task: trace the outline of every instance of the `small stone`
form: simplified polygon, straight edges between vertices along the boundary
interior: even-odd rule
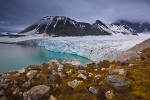
[[[93,75],[93,73],[89,73],[88,77],[92,77]]]
[[[18,70],[18,73],[22,74],[23,73],[26,71],[25,68],[21,68],[23,69]]]
[[[134,64],[129,64],[128,67],[133,67]]]
[[[71,70],[67,71],[66,72],[66,73],[69,77],[72,73],[72,68]]]
[[[79,75],[80,74],[82,74],[86,75],[87,73],[87,71],[85,70],[78,70]]]
[[[81,63],[77,60],[73,60],[66,62],[66,63],[77,66],[81,65]]]
[[[98,94],[98,89],[94,87],[89,87],[89,91],[94,94]]]
[[[107,99],[113,99],[114,95],[115,94],[111,91],[106,91],[105,96]]]
[[[98,69],[93,69],[96,71],[98,71]]]
[[[79,81],[75,79],[75,80],[67,82],[68,86],[74,88],[75,88],[83,82],[84,81]]]
[[[98,74],[99,75],[95,75],[95,78],[101,78],[102,75]]]
[[[106,70],[106,68],[101,68],[102,71]]]
[[[54,75],[58,74],[57,71],[53,70],[52,71],[52,75]]]
[[[16,88],[14,92],[13,91],[13,95],[14,95],[18,94],[16,93],[19,92],[19,88]]]
[[[66,76],[63,72],[58,72],[58,75],[62,78]]]
[[[50,100],[57,100],[57,98],[52,95],[51,95],[49,99]]]
[[[121,75],[126,76],[127,73],[125,69],[117,69],[113,70],[110,70],[109,73],[111,75],[115,73],[117,73]]]
[[[76,77],[81,78],[85,80],[88,78],[84,75],[82,74],[80,74]]]
[[[29,71],[26,75],[26,78],[27,76],[30,80],[31,79],[37,74],[37,70],[33,70]]]
[[[26,82],[22,84],[23,89],[24,88],[27,88],[32,84],[28,81],[26,81]]]

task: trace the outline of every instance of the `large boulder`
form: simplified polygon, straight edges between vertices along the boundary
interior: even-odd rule
[[[33,87],[28,91],[23,93],[24,99],[25,100],[31,99],[34,100],[38,100],[46,94],[50,89],[50,87],[45,85],[40,85],[38,86]]]
[[[123,79],[113,75],[108,75],[106,79],[106,83],[113,88],[118,91],[122,91],[122,92],[126,90],[129,86],[129,84]]]

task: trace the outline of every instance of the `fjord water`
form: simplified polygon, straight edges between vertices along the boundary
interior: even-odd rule
[[[74,55],[69,54],[59,53],[48,51],[42,48],[38,47],[32,47],[22,46],[14,44],[0,44],[0,73],[3,73],[8,71],[15,70],[25,67],[27,67],[29,65],[37,64],[41,64],[47,62],[52,59],[61,60],[59,61],[63,60],[67,60],[66,61],[70,60],[77,59],[83,64],[88,63],[86,62],[90,62],[91,61],[86,58],[80,56]]]

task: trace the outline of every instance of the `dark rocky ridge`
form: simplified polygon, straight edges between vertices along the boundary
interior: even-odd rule
[[[64,36],[78,36],[95,35],[110,35],[112,34],[105,31],[102,31],[92,26],[91,24],[82,22],[78,22],[67,17],[61,16],[47,16],[42,19],[41,20],[40,22],[30,26],[24,30],[19,33],[23,33],[31,31],[35,29],[37,34],[45,33],[49,35]]]

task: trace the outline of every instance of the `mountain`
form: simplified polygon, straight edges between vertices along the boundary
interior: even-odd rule
[[[68,17],[62,16],[48,16],[44,17],[38,22],[26,28],[20,32],[18,33],[27,34],[41,34],[45,33],[50,36],[79,36],[96,35],[105,35],[122,34],[127,35],[131,34],[133,35],[137,35],[137,33],[145,32],[150,31],[150,24],[148,23],[133,23],[126,21],[121,20],[113,23],[112,24],[108,24],[101,22],[103,21],[97,20],[94,24],[90,24],[85,22],[78,22]]]
[[[113,23],[113,25],[121,25],[122,26],[123,25],[129,27],[133,29],[135,33],[147,32],[150,31],[150,23],[146,23],[145,21],[145,23],[131,22],[123,20],[119,20],[119,21]]]
[[[133,34],[134,36],[135,33],[133,29],[125,25],[120,25],[110,24],[106,24],[102,22],[99,20],[98,20],[92,25],[95,27],[101,30],[102,31],[107,31],[108,33],[115,34],[121,33],[122,34]]]
[[[94,26],[88,23],[82,22],[78,22],[74,20],[67,17],[61,16],[47,16],[43,18],[39,21],[39,22],[28,27],[19,33],[25,33],[29,32],[33,34],[38,34],[45,33],[51,36],[77,36],[94,35],[110,35],[112,34],[108,32],[104,30],[105,31],[101,30],[97,29],[99,28],[92,27]]]

